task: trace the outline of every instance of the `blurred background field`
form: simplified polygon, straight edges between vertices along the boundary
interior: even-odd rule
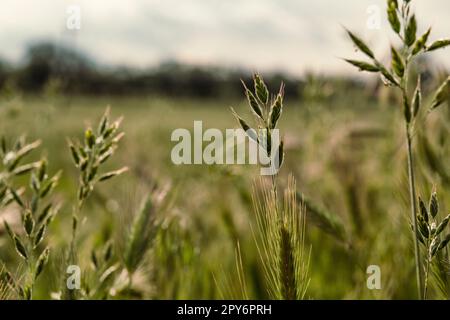
[[[123,129],[126,135],[107,168],[129,166],[129,172],[99,186],[90,198],[82,214],[79,253],[83,270],[92,270],[91,251],[100,248],[110,239],[114,244],[114,257],[120,260],[126,232],[146,193],[165,194],[165,199],[156,213],[162,224],[155,242],[136,276],[132,298],[161,299],[187,299],[242,298],[236,265],[236,246],[240,245],[245,281],[251,298],[262,299],[269,298],[252,230],[256,224],[251,195],[254,183],[259,177],[259,167],[249,165],[174,165],[169,157],[174,144],[170,138],[173,130],[184,127],[192,132],[194,120],[202,120],[204,128],[238,128],[230,107],[249,120],[252,116],[248,110],[240,80],[250,83],[252,69],[259,69],[258,63],[245,68],[192,63],[167,61],[150,68],[104,66],[94,62],[80,49],[45,41],[29,45],[20,63],[10,63],[6,58],[0,65],[0,135],[11,141],[25,133],[29,141],[41,139],[43,144],[32,157],[46,156],[50,171],[64,170],[54,197],[62,207],[49,232],[48,242],[54,247],[49,266],[36,286],[36,298],[47,299],[61,290],[64,272],[61,268],[64,253],[70,242],[72,204],[76,198],[77,178],[66,139],[82,138],[85,127],[95,126],[108,105],[113,117],[124,116]],[[398,98],[380,85],[377,77],[362,77],[345,69],[328,73],[305,68],[300,71],[287,72],[284,65],[271,68],[262,63],[261,68],[272,92],[276,92],[282,80],[286,85],[285,107],[279,126],[284,136],[286,157],[279,180],[284,187],[291,172],[295,177],[298,191],[329,214],[329,221],[307,209],[306,244],[311,247],[310,282],[307,299],[416,299],[413,242],[409,222],[406,158],[403,121]],[[426,200],[433,189],[437,190],[443,216],[450,211],[450,109],[448,103],[432,114],[418,119],[421,125],[415,132],[417,185],[419,194]],[[448,49],[438,61],[422,60],[414,73],[422,75],[425,101],[430,101],[430,88],[436,87],[448,75]],[[9,268],[19,263],[4,229],[0,226],[0,259]],[[432,281],[430,297],[449,299],[450,277],[446,264],[438,281]],[[366,269],[370,264],[381,267],[382,290],[368,290]],[[16,207],[10,206],[0,212],[0,220],[6,219],[16,226],[20,220]],[[120,293],[109,291],[107,298],[121,298]],[[18,179],[17,185],[26,185],[27,181]]]
[[[175,166],[170,159],[170,152],[175,143],[170,141],[171,132],[176,128],[186,128],[192,131],[194,120],[202,120],[205,128],[235,128],[236,124],[229,110],[230,105],[247,115],[243,99],[205,99],[166,97],[75,97],[34,95],[15,95],[1,101],[2,134],[10,138],[26,133],[29,139],[42,139],[43,144],[40,152],[48,158],[51,170],[63,169],[63,177],[57,192],[64,206],[52,228],[51,240],[63,247],[68,244],[70,229],[70,201],[76,194],[76,176],[65,138],[80,137],[82,127],[95,124],[107,105],[111,106],[112,115],[124,115],[125,139],[110,167],[127,164],[132,170],[111,183],[106,183],[95,193],[86,209],[81,249],[89,257],[90,250],[105,239],[112,237],[120,243],[124,228],[146,192],[156,188],[169,189],[170,203],[158,215],[167,220],[167,232],[172,234],[168,244],[158,243],[144,270],[149,298],[217,298],[221,296],[236,298],[230,292],[221,294],[221,281],[235,283],[237,279],[234,251],[238,240],[243,252],[246,277],[255,298],[266,298],[259,262],[251,228],[255,221],[250,197],[253,181],[260,175],[257,166]],[[344,239],[318,227],[314,217],[308,217],[307,243],[312,246],[309,297],[314,298],[408,298],[413,296],[413,258],[405,187],[407,183],[401,126],[397,125],[401,115],[395,106],[368,99],[362,94],[350,89],[345,96],[328,100],[309,100],[287,99],[284,117],[280,125],[286,138],[286,163],[281,172],[281,181],[285,183],[287,174],[293,172],[297,180],[298,189],[322,207],[327,208],[345,227]],[[443,205],[449,202],[448,162],[432,163],[432,159],[448,156],[448,109],[427,120],[426,132],[418,132],[418,142],[421,146],[418,163],[420,194],[427,196],[433,186],[437,187]],[[366,267],[372,264],[381,265],[383,290],[371,291],[366,288]],[[8,261],[10,254],[8,239],[2,237],[2,259]],[[55,275],[49,270],[47,284],[57,291]]]

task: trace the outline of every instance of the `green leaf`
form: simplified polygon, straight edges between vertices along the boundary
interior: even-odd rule
[[[281,139],[279,147],[277,151],[278,163],[278,164],[279,169],[282,165],[284,161],[284,141],[282,140]]]
[[[87,129],[85,133],[85,137],[86,145],[90,148],[92,148],[94,146],[95,142],[96,139],[94,134],[91,129]]]
[[[29,210],[25,210],[23,217],[23,223],[26,234],[29,236],[32,234],[34,227],[35,223],[31,213]]]
[[[21,146],[24,144],[20,143],[16,145],[18,149],[15,154],[15,158],[10,168],[12,170],[19,164],[20,160],[37,148],[41,145],[41,141],[37,139],[37,141],[31,143],[24,146]]]
[[[42,189],[40,193],[40,198],[43,198],[47,196],[57,185],[59,181],[61,175],[61,171],[60,171],[52,177]]]
[[[242,129],[243,129],[250,138],[256,142],[258,142],[258,139],[256,135],[254,130],[247,124],[245,120],[240,117],[234,110],[232,107],[231,110],[233,115],[237,120]]]
[[[41,182],[47,177],[47,162],[44,158],[43,160],[41,160],[38,170],[38,177]]]
[[[16,250],[20,256],[26,260],[28,259],[28,256],[27,251],[25,247],[22,242],[18,236],[14,236],[14,242]]]
[[[376,64],[376,65],[379,69],[381,73],[384,78],[383,80],[387,81],[389,86],[390,85],[395,86],[399,86],[398,82],[397,81],[394,77],[382,64],[377,61]]]
[[[108,126],[109,114],[109,107],[108,107],[105,112],[100,121],[97,131],[98,135],[103,135],[106,130]]]
[[[109,172],[108,172],[104,174],[99,177],[99,181],[105,181],[122,174],[128,171],[128,167],[123,167],[125,168],[121,168],[121,169]]]
[[[374,55],[372,51],[365,43],[365,42],[358,37],[350,31],[348,30],[346,30],[349,36],[357,48],[358,48],[364,53],[368,56],[373,59],[375,59]]]
[[[35,276],[35,280],[41,274],[46,264],[47,264],[50,252],[49,248],[46,248],[39,257],[37,263],[36,262]]]
[[[76,147],[71,143],[70,142],[69,147],[71,152],[72,158],[76,166],[78,166],[80,163],[80,158],[81,158],[79,153]]]
[[[378,67],[366,62],[355,60],[347,59],[343,59],[347,62],[352,65],[356,67],[361,71],[374,72],[379,72],[380,70]]]
[[[399,9],[398,8],[398,4],[397,0],[388,0],[388,7],[393,8],[395,10]]]
[[[419,75],[416,88],[414,94],[412,102],[413,115],[414,119],[417,115],[419,111],[421,104],[422,97],[421,92],[421,79]]]
[[[262,78],[259,74],[255,74],[254,77],[254,82],[255,92],[257,97],[263,104],[267,104],[269,99],[269,92],[267,87]]]
[[[283,106],[283,87],[280,87],[280,92],[274,102],[272,106],[269,115],[269,126],[270,130],[275,128],[280,117],[282,112]]]
[[[14,176],[18,176],[23,175],[28,173],[34,169],[36,168],[36,163],[30,163],[32,164],[28,164],[17,167],[14,169],[13,174]]]
[[[447,234],[443,241],[439,244],[438,250],[442,250],[450,241],[450,234]]]
[[[42,241],[44,237],[47,225],[48,224],[44,224],[46,223],[42,224],[36,233],[34,238],[33,247],[36,248]]]
[[[424,238],[427,239],[431,236],[430,235],[427,223],[424,220],[422,216],[418,216],[417,223],[418,221],[417,227],[418,225],[418,229]]]
[[[389,1],[387,10],[388,20],[390,24],[392,29],[398,34],[400,33],[401,26],[399,18],[396,10],[398,6],[397,2],[395,1]]]
[[[252,110],[260,119],[264,120],[262,110],[259,103],[257,99],[254,95],[245,85],[245,83],[243,83],[248,102]]]
[[[428,213],[427,209],[423,200],[419,197],[419,203],[420,213],[424,220],[425,221],[428,223]]]
[[[439,235],[446,227],[447,226],[450,219],[450,214],[446,216],[443,220],[438,226],[436,229],[436,235]]]
[[[426,43],[430,34],[431,30],[431,26],[419,39],[417,39],[414,45],[412,52],[413,55],[415,55],[425,48],[426,47]]]
[[[437,252],[441,244],[440,240],[438,238],[434,238],[431,244],[431,256],[433,257]]]
[[[405,44],[409,47],[413,45],[416,39],[417,27],[417,23],[415,15],[412,15],[409,21],[405,31]]]
[[[392,68],[397,76],[401,78],[402,77],[403,77],[405,69],[405,63],[404,65],[403,59],[398,52],[393,46],[391,46],[392,62]]]
[[[430,108],[432,110],[436,108],[445,102],[448,98],[449,94],[449,90],[448,86],[450,82],[450,77],[448,77],[438,89],[435,95]]]
[[[10,188],[10,190],[9,188],[11,195],[12,193],[13,198],[18,205],[23,208],[25,208],[25,205],[22,200],[18,194],[15,190]]]
[[[436,217],[439,211],[439,205],[436,192],[433,192],[430,198],[429,206],[429,210],[430,214],[433,218]]]
[[[442,40],[438,40],[433,43],[428,47],[427,47],[426,51],[429,52],[443,48],[444,48],[450,45],[450,39],[440,39]]]
[[[421,233],[417,229],[416,235],[419,241],[424,245],[426,245],[425,240]],[[409,223],[410,225],[411,230],[414,234],[414,225],[413,227],[412,223]]]
[[[49,204],[45,207],[39,215],[37,221],[39,223],[40,223],[45,220],[48,216],[51,210],[52,206],[51,202],[50,204]]]
[[[5,219],[4,221],[4,225],[7,232],[11,239],[14,241],[15,236],[16,237],[15,233],[14,233],[9,225],[6,221]]]

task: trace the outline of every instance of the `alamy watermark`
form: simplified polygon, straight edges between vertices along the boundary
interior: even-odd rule
[[[80,30],[81,28],[81,7],[77,5],[71,5],[67,7],[66,12],[67,16],[66,23],[66,28],[69,30]]]
[[[380,7],[380,6],[374,4],[369,6],[366,11],[368,15],[366,26],[369,30],[377,30],[381,29],[382,17],[382,11]]]
[[[371,290],[380,290],[381,288],[381,268],[377,265],[369,265],[366,270],[366,272],[368,275],[366,283],[368,289]]]
[[[171,159],[174,164],[179,165],[205,164],[210,165],[235,164],[241,165],[246,164],[261,166],[260,175],[273,175],[277,173],[280,167],[280,158],[279,149],[281,140],[279,130],[277,129],[270,130],[270,134],[266,129],[255,130],[250,128],[246,132],[242,129],[226,129],[224,134],[221,130],[213,128],[208,129],[203,132],[203,125],[202,121],[194,121],[194,126],[192,135],[188,129],[182,128],[175,129],[171,135],[171,141],[178,143],[172,148],[171,155]]]
[[[69,265],[67,268],[66,272],[68,275],[66,282],[66,285],[69,290],[79,290],[81,286],[81,270],[79,266],[77,265]]]

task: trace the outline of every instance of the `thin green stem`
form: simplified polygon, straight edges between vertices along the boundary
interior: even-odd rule
[[[410,201],[411,219],[413,224],[414,240],[415,263],[418,299],[422,299],[423,288],[423,279],[421,267],[420,251],[418,235],[417,218],[417,213],[416,190],[415,184],[414,163],[411,128],[411,118],[407,119],[405,112],[405,123],[407,146],[407,155],[409,186]],[[403,55],[405,66],[405,70],[400,82],[400,88],[402,92],[403,100],[403,108],[409,108],[410,104],[408,101],[408,79],[410,62],[409,49],[405,44]]]
[[[415,261],[416,267],[417,287],[419,300],[422,296],[422,282],[422,274],[420,266],[420,253],[419,242],[417,234],[418,230],[417,225],[417,216],[416,195],[415,184],[414,165],[412,145],[412,139],[410,129],[408,124],[406,124],[407,149],[408,159],[408,165],[409,187],[410,199],[411,213],[411,217],[413,225],[414,237]]]
[[[27,272],[25,284],[24,288],[29,291],[29,294],[27,298],[28,300],[32,300],[33,298],[34,278],[35,269],[34,268],[35,260],[32,243],[30,239],[27,239],[27,250],[29,254],[27,261]]]
[[[428,280],[429,276],[429,272],[431,261],[431,257],[429,252],[428,254],[426,266],[425,278],[424,283],[424,288],[423,299],[426,300],[427,298]],[[430,252],[430,249],[429,250]]]
[[[70,251],[68,259],[70,263],[75,263],[77,259],[76,248],[77,235],[79,218],[81,212],[86,199],[87,198],[83,195],[77,199],[77,204],[74,208],[72,214],[72,236],[70,244]],[[95,156],[91,156],[89,160],[88,168],[92,168],[94,161]],[[80,184],[79,188],[82,188],[83,184],[83,178],[79,176]],[[94,155],[97,151],[97,148],[94,145],[91,151]]]

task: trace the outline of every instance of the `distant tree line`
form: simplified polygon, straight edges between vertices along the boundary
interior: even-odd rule
[[[154,68],[142,69],[135,69],[127,67],[106,67],[96,63],[85,54],[74,49],[49,42],[43,42],[29,46],[21,63],[17,65],[12,65],[0,59],[0,94],[9,88],[28,94],[39,94],[50,89],[52,93],[70,95],[154,95],[178,97],[206,98],[243,98],[242,80],[248,84],[252,83],[252,73],[259,70],[230,69],[215,67],[185,65],[174,62],[165,62]],[[282,73],[263,73],[264,80],[272,90],[276,91],[280,83],[284,81],[286,97],[310,101],[336,100],[337,96],[352,93],[360,94],[364,84],[361,80],[339,76],[319,75],[312,73],[307,73],[303,78],[295,78]],[[366,93],[372,97],[377,96],[379,88]]]
[[[22,63],[17,66],[12,66],[5,62],[0,60],[0,89],[11,82],[17,89],[26,93],[41,93],[50,82],[57,83],[60,94],[107,95],[146,95],[150,94],[183,97],[193,97],[204,98],[226,96],[242,97],[242,90],[241,79],[250,83],[251,72],[242,70],[228,70],[216,67],[205,67],[181,65],[175,62],[164,63],[155,68],[143,70],[136,70],[124,67],[109,68],[100,66],[94,62],[82,53],[69,48],[51,43],[39,43],[29,47]],[[286,87],[286,95],[291,96],[300,96],[302,81],[280,74],[267,74],[264,79],[273,88],[283,81]]]

